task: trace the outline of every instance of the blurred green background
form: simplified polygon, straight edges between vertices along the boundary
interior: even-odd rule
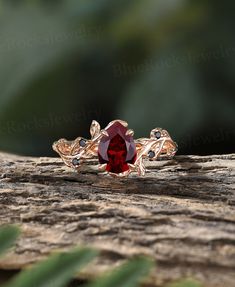
[[[235,1],[183,0],[49,0],[20,1],[6,0],[0,2],[0,150],[23,154],[40,156],[56,154],[51,150],[52,142],[62,137],[73,139],[80,135],[89,138],[89,127],[92,119],[98,120],[103,127],[113,119],[120,118],[129,122],[129,126],[135,130],[136,137],[148,136],[151,129],[158,126],[166,128],[179,145],[181,154],[204,154],[235,152],[235,36]]]

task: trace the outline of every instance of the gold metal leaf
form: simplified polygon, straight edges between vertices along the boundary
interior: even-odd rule
[[[90,131],[91,137],[92,139],[96,137],[100,134],[100,125],[97,121],[93,120],[91,124]]]

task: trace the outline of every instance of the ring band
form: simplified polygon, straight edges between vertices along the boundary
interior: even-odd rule
[[[144,164],[144,159],[155,160],[163,158],[172,158],[177,151],[177,144],[172,139],[166,130],[159,128],[153,129],[150,134],[150,138],[140,138],[135,140],[133,139],[134,131],[128,128],[128,123],[121,120],[115,120],[109,123],[105,129],[101,129],[100,125],[97,121],[93,120],[90,129],[91,139],[89,140],[82,137],[79,137],[73,141],[69,141],[65,139],[61,139],[53,144],[53,148],[60,156],[66,165],[78,171],[83,162],[89,159],[98,158],[99,162],[99,170],[108,172],[111,176],[125,177],[134,172],[138,172],[139,176],[144,176],[146,171]]]

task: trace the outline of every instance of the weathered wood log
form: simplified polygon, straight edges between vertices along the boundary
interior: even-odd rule
[[[6,270],[19,270],[43,258],[53,250],[66,249],[78,244],[86,244],[101,249],[101,256],[77,278],[89,279],[114,267],[135,255],[142,254],[153,256],[157,262],[157,266],[145,286],[162,286],[167,282],[184,277],[194,277],[209,287],[235,286],[235,154],[212,156],[177,156],[172,160],[147,163],[149,171],[144,179],[133,175],[125,179],[117,179],[97,173],[94,167],[96,163],[92,161],[78,175],[66,167],[60,159],[22,157],[5,154],[0,154],[0,225],[16,223],[22,228],[22,235],[17,244],[16,248],[0,261],[1,275]]]

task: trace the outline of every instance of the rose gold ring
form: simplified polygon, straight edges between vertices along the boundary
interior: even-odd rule
[[[128,128],[127,122],[120,120],[114,120],[108,124],[108,125],[105,129],[101,129],[100,124],[96,121],[92,121],[90,129],[91,139],[89,140],[82,137],[79,137],[73,141],[68,141],[65,139],[61,139],[53,144],[53,148],[60,156],[66,165],[78,171],[83,163],[88,160],[94,158],[98,158],[99,164],[99,170],[106,172],[113,176],[124,177],[128,176],[131,172],[138,172],[139,176],[144,176],[146,171],[144,163],[144,159],[157,160],[164,158],[168,159],[173,157],[177,151],[177,145],[171,138],[168,132],[160,128],[153,129],[150,134],[150,138],[140,138],[136,140],[133,139],[134,131]]]

